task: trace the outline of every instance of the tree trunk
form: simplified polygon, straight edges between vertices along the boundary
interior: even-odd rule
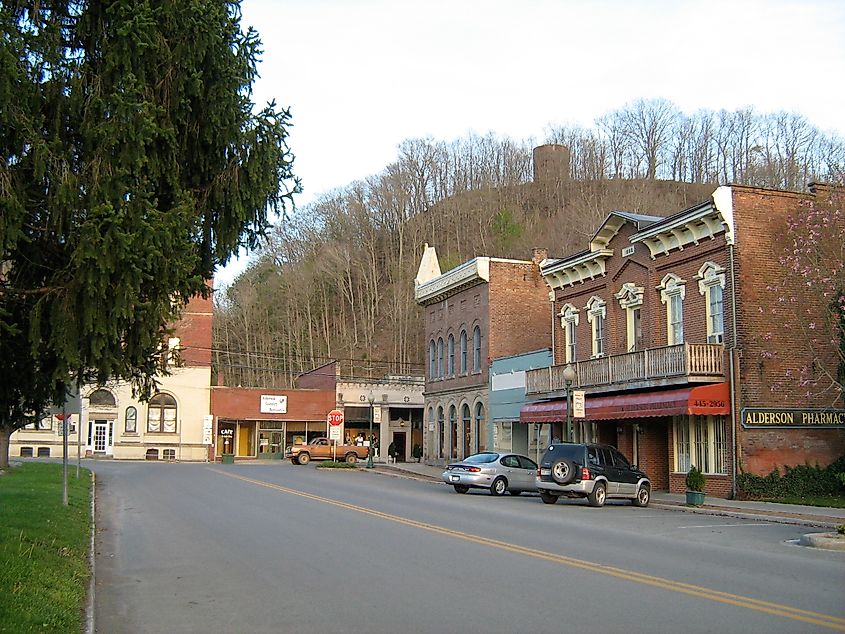
[[[0,470],[8,469],[9,465],[10,436],[13,431],[5,427],[0,427]]]

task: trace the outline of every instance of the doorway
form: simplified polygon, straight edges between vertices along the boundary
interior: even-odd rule
[[[108,454],[112,453],[113,441],[113,421],[107,420],[95,420],[93,428],[93,446],[95,454]]]
[[[405,462],[407,454],[406,451],[406,432],[394,432],[393,438],[396,460],[400,462]]]

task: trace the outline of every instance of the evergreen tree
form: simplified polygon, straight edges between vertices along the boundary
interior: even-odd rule
[[[257,111],[250,97],[261,45],[254,30],[241,31],[239,3],[225,0],[182,0],[178,2],[1,0],[0,11],[0,344],[0,468],[8,463],[8,437],[51,403],[59,403],[69,385],[118,379],[129,380],[141,393],[149,393],[161,368],[159,350],[168,326],[191,296],[210,293],[208,279],[242,246],[254,247],[267,227],[269,213],[282,211],[300,186],[292,172],[292,158],[287,143],[290,113],[271,104]]]

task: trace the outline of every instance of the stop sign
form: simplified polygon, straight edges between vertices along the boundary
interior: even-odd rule
[[[343,424],[344,420],[344,415],[342,411],[336,410],[332,410],[327,417],[327,421],[329,425],[333,426],[337,426]]]

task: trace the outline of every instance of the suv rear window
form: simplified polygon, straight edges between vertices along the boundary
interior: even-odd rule
[[[585,449],[584,445],[576,444],[559,444],[555,445],[551,445],[546,452],[543,459],[545,461],[552,461],[561,458],[572,460],[580,464],[584,464],[584,453]]]

